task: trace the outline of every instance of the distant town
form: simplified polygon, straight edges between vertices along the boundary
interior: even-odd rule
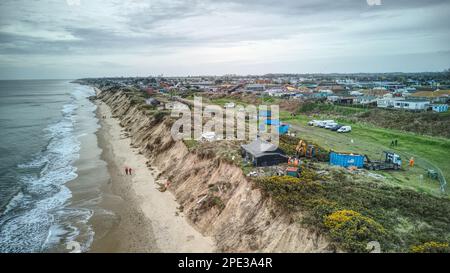
[[[425,73],[394,73],[372,74],[270,74],[258,76],[240,76],[236,75],[212,76],[168,77],[161,76],[101,78],[90,81],[102,88],[115,87],[135,87],[149,94],[160,93],[169,93],[184,96],[197,92],[219,93],[228,94],[247,92],[263,96],[274,97],[289,100],[329,102],[335,104],[411,110],[412,111],[427,111],[444,112],[448,111],[448,103],[450,99],[450,74],[448,70],[443,72]]]

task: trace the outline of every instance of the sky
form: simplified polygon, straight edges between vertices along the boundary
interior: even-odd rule
[[[450,0],[230,0],[89,0],[0,0],[0,79],[72,79],[85,77],[162,75],[169,76],[283,73],[332,73],[441,71],[450,67]]]

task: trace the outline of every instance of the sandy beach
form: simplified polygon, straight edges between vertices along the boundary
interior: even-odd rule
[[[101,236],[96,236],[91,251],[96,252],[213,252],[215,248],[212,238],[204,236],[191,226],[179,210],[179,205],[172,194],[168,191],[164,192],[159,191],[157,182],[165,181],[154,181],[158,174],[158,169],[146,166],[147,159],[131,146],[131,140],[126,135],[118,120],[112,117],[109,107],[105,103],[98,101],[97,115],[100,121],[101,127],[97,133],[99,145],[103,150],[102,157],[107,163],[111,180],[103,190],[104,197],[102,206],[111,210],[118,215],[118,222],[108,233]],[[125,175],[125,167],[133,168],[132,175]],[[97,222],[97,226],[102,224]]]

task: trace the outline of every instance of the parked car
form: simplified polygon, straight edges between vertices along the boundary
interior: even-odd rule
[[[340,128],[344,126],[345,125],[340,125],[338,124],[331,128],[332,131],[336,131],[340,129]]]
[[[316,120],[312,120],[308,122],[308,125],[311,126],[316,126],[316,125],[318,121]]]
[[[323,127],[326,129],[332,129],[333,127],[338,125],[338,124],[334,122],[332,123],[328,123]]]
[[[324,122],[320,120],[317,120],[314,124],[314,126],[319,127],[320,127],[320,125]]]
[[[324,120],[322,121],[318,121],[317,126],[321,128],[325,128],[326,125],[330,123],[335,123],[334,120]]]
[[[339,133],[343,133],[350,132],[352,130],[351,126],[343,126],[336,131]]]
[[[323,122],[322,120],[315,120],[313,124],[314,126],[319,127],[320,127]]]

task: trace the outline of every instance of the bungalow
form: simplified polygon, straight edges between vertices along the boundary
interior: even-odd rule
[[[352,96],[363,96],[364,94],[362,92],[358,91],[351,91],[349,94]]]
[[[314,93],[307,95],[311,98],[316,99],[327,98],[330,94],[331,93],[324,92],[320,92],[318,93]]]
[[[274,96],[281,97],[285,90],[282,88],[272,88],[263,92],[267,94],[270,96]]]
[[[337,96],[328,96],[327,99],[327,101],[334,102],[335,102],[341,97]]]
[[[428,100],[422,100],[418,101],[412,100],[405,100],[401,101],[396,101],[394,104],[394,109],[403,109],[417,111],[423,111],[427,109],[429,107],[430,103]]]
[[[355,97],[339,97],[335,102],[335,103],[342,104],[352,104],[354,103]]]
[[[375,104],[377,103],[377,97],[375,96],[359,96],[354,99],[355,104],[360,104],[364,105]]]
[[[385,97],[377,100],[377,107],[382,108],[393,108],[396,101],[404,101],[404,98],[398,97],[395,98],[391,97],[387,97],[387,96]]]
[[[249,162],[255,166],[269,166],[276,165],[282,163],[287,162],[287,157],[282,150],[273,144],[265,141],[258,138],[249,144],[245,144],[241,145],[241,154],[245,161]]]
[[[246,90],[253,91],[264,91],[265,89],[265,85],[263,84],[249,84],[246,86]]]

